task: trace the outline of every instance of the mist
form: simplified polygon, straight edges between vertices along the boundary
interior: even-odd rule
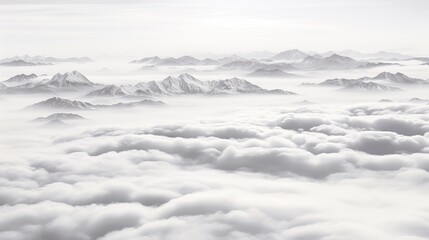
[[[417,0],[405,4],[399,1],[267,1],[263,4],[240,1],[147,1],[103,2],[95,1],[39,1],[3,1],[0,5],[0,191],[0,240],[118,240],[123,239],[178,240],[194,238],[211,240],[304,239],[330,240],[429,239],[429,228],[429,63],[426,31],[422,31],[429,18],[421,12],[427,4]]]

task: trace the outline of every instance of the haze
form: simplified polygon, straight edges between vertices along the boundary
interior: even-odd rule
[[[429,62],[427,1],[342,1],[334,0],[274,1],[120,1],[11,1],[0,3],[0,240],[285,240],[429,240]]]
[[[424,0],[399,1],[383,0],[378,1],[360,0],[343,1],[339,0],[310,0],[298,1],[284,0],[250,1],[206,1],[187,0],[181,1],[100,1],[95,0],[89,1],[14,1],[2,0],[0,8],[0,53],[3,58],[12,55],[32,54],[36,55],[41,54],[65,56],[86,55],[93,57],[109,55],[117,56],[154,55],[171,56],[204,54],[208,53],[217,54],[246,53],[257,51],[267,51],[278,52],[288,48],[297,48],[308,51],[320,51],[354,49],[364,52],[387,51],[398,51],[408,54],[423,55],[429,52],[429,34],[426,30],[429,22],[426,11],[429,7],[429,3]],[[408,44],[411,38],[414,44]]]

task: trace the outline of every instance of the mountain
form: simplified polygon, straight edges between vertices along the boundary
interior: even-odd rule
[[[226,70],[247,71],[255,71],[259,69],[272,70],[276,69],[283,70],[296,70],[296,68],[290,64],[284,63],[263,63],[256,61],[248,60],[244,60],[246,61],[234,61],[223,65],[217,68],[217,70]]]
[[[41,83],[42,84],[58,88],[79,88],[90,87],[94,86],[94,83],[93,83],[87,79],[84,75],[77,71],[73,71],[71,72],[67,72],[63,74],[59,73],[55,75],[48,81]]]
[[[237,55],[233,55],[217,59],[206,58],[201,60],[191,56],[185,56],[176,58],[172,57],[166,58],[161,58],[157,56],[149,57],[131,61],[130,63],[140,63],[149,65],[162,66],[182,66],[203,65],[221,65],[230,63],[236,61],[248,61],[248,60]]]
[[[135,91],[136,90],[134,86],[121,86],[109,85],[102,88],[91,92],[86,95],[89,96],[123,96],[132,95]]]
[[[185,65],[196,65],[201,64],[201,60],[195,58],[190,56],[183,56],[176,59],[176,62],[177,60],[180,64]]]
[[[129,63],[138,63],[155,65],[160,66],[178,66],[199,65],[217,65],[220,63],[212,59],[207,58],[203,60],[198,59],[191,56],[184,56],[177,58],[169,57],[171,58],[159,58],[158,56],[154,56],[154,57],[143,58],[138,60],[134,60]]]
[[[294,66],[300,69],[313,69],[317,70],[328,69],[343,69],[354,68],[358,66],[358,62],[349,57],[345,57],[338,55],[334,54],[330,56],[325,58],[318,56],[310,56],[306,57],[303,61],[294,64]]]
[[[301,61],[305,58],[309,56],[309,55],[297,49],[290,49],[292,50],[287,50],[280,53],[270,58],[273,60],[290,61]]]
[[[182,74],[178,77],[177,78],[170,76],[163,80],[161,83],[164,88],[168,93],[179,94],[194,94],[206,92],[207,86],[206,82],[201,81],[192,76],[192,75],[184,73],[185,74]]]
[[[408,101],[411,102],[424,103],[429,102],[429,100],[427,99],[423,99],[415,97],[413,98],[412,98]]]
[[[55,119],[53,120],[52,120],[48,122],[41,126],[41,127],[46,128],[61,128],[68,127],[69,125],[60,120],[56,119]]]
[[[358,81],[356,82],[352,82],[343,87],[345,88],[343,89],[350,90],[355,90],[374,91],[400,91],[401,89],[380,84],[372,82],[362,82]]]
[[[27,62],[36,63],[48,63],[67,62],[77,62],[81,63],[90,62],[94,61],[90,58],[86,57],[77,57],[63,58],[59,58],[44,56],[34,56],[25,55],[21,56],[17,56],[0,60],[0,62],[4,62],[19,61],[19,60]]]
[[[231,78],[233,79],[220,80],[216,82],[215,81],[213,87],[208,93],[209,95],[218,94],[229,94],[248,93],[255,93],[259,91],[264,90],[262,88],[247,81],[247,80],[236,78]]]
[[[334,54],[330,56],[323,59],[322,58],[322,63],[327,66],[329,67],[331,66],[335,66],[333,67],[340,65],[340,66],[349,67],[355,66],[358,62],[355,60],[349,57],[342,56],[337,54]]]
[[[375,62],[365,62],[361,64],[356,68],[371,68],[385,66],[399,65],[398,66],[401,64],[395,63],[391,63]]]
[[[356,79],[343,79],[345,80],[349,80],[366,82],[371,81],[378,81],[389,84],[414,85],[412,84],[429,84],[429,81],[421,79],[416,78],[412,78],[402,73],[398,72],[394,74],[389,72],[383,72],[373,77],[363,77]]]
[[[63,74],[59,73],[55,75],[50,79],[43,80],[35,83],[27,83],[7,88],[2,90],[2,92],[11,94],[16,93],[32,94],[35,93],[50,93],[54,92],[58,90],[79,90],[84,88],[88,88],[95,87],[95,84],[88,80],[84,75],[77,71],[73,71],[71,72],[67,72]]]
[[[318,54],[323,57],[328,57],[334,54],[337,54],[342,56],[346,56],[351,58],[360,59],[367,58],[368,56],[369,55],[360,52],[349,49],[345,50],[339,51],[329,51]]]
[[[247,74],[247,76],[252,77],[274,77],[278,78],[283,77],[300,77],[299,75],[291,74],[292,73],[287,73],[279,69],[273,69],[269,70],[261,68],[262,69],[257,69],[257,70],[249,74]]]
[[[86,102],[78,101],[74,101],[57,97],[53,97],[43,101],[29,106],[26,108],[35,109],[62,109],[85,110],[93,110],[107,108],[121,108],[141,106],[155,106],[164,105],[166,104],[160,101],[144,100],[136,102],[124,103],[119,103],[108,105],[96,105]]]
[[[222,95],[227,94],[231,95],[236,94],[278,94],[291,95],[295,95],[295,93],[281,90],[279,89],[270,90],[264,89],[247,81],[247,80],[236,78],[229,79],[216,81],[212,82],[214,84],[212,89],[205,94],[210,95]]]
[[[24,74],[20,74],[12,77],[4,81],[5,82],[20,82],[18,83],[26,82],[26,81],[37,77],[37,75],[33,73],[34,74],[27,74],[29,75]]]
[[[362,90],[377,91],[396,91],[400,90],[399,88],[386,85],[385,84],[415,85],[416,84],[429,84],[429,81],[424,80],[422,79],[412,78],[402,73],[397,73],[395,74],[387,72],[383,72],[373,77],[364,77],[356,79],[329,79],[316,85],[323,86],[330,86],[341,87],[344,89]],[[375,83],[379,81],[384,84]],[[302,85],[315,85],[313,84],[304,84]]]
[[[161,66],[180,66],[185,65],[187,64],[183,64],[179,62],[176,58],[167,58],[165,59],[161,59],[163,60],[156,65]]]
[[[386,65],[390,65],[392,64],[381,63],[365,62],[357,61],[354,59],[349,57],[343,56],[336,54],[324,58],[318,55],[316,56],[310,56],[306,57],[303,61],[293,64],[293,66],[299,69],[316,70],[338,70],[347,69],[364,68],[380,66]]]
[[[22,84],[1,89],[1,93],[10,94],[41,94],[52,93],[53,91],[52,87],[37,83],[24,83],[26,84]]]
[[[151,57],[143,58],[139,60],[134,60],[129,63],[138,63],[151,64],[155,64],[155,65],[163,61],[162,60],[162,59],[157,56],[155,56]]]
[[[221,63],[217,61],[210,58],[206,58],[202,60],[201,63],[203,65],[218,65]]]
[[[69,120],[82,120],[86,119],[77,114],[71,113],[55,113],[45,117],[40,117],[33,120],[31,121],[34,122],[46,122],[54,120],[58,120],[62,121]]]
[[[318,84],[318,85],[322,86],[339,87],[340,87],[345,90],[351,90],[370,91],[398,91],[401,89],[394,87],[392,87],[372,82],[366,82],[354,79],[330,79],[323,82]]]
[[[404,60],[410,58],[412,58],[412,56],[405,55],[400,53],[381,51],[374,53],[364,53],[348,49],[349,50],[337,51],[330,51],[322,53],[320,53],[321,56],[326,57],[336,54],[349,57],[356,59],[383,59],[387,60],[392,59]]]
[[[74,100],[74,101],[57,97],[53,97],[46,100],[32,105],[27,108],[36,109],[65,109],[86,110],[93,110],[97,107],[91,103],[79,101]]]
[[[146,99],[139,101],[135,102],[123,103],[118,103],[110,105],[97,105],[98,108],[126,108],[142,106],[161,106],[166,105],[164,102],[160,101],[156,101]]]
[[[11,84],[19,84],[28,83],[32,80],[36,79],[38,77],[37,75],[33,73],[34,74],[27,74],[29,75],[24,74],[20,74],[10,78],[4,81],[3,82]]]
[[[14,61],[10,61],[0,62],[1,67],[2,66],[30,66],[47,65],[52,65],[49,63],[37,63],[29,62],[22,60],[12,60]]]
[[[168,95],[182,95],[203,94],[207,94],[211,95],[216,94],[226,94],[249,93],[257,93],[288,94],[294,94],[290,92],[279,90],[267,90],[253,84],[245,80],[235,78],[223,80],[202,81],[189,74],[184,73],[176,77],[170,76],[160,81],[154,81],[138,83],[134,86],[108,86],[90,93],[87,95],[94,96],[133,96]]]
[[[217,59],[216,61],[223,65],[226,64],[237,61],[247,61],[247,59],[237,55],[230,55],[232,56],[228,56]]]
[[[179,77],[174,77],[170,76],[161,81],[153,81],[145,83],[140,83],[135,86],[138,88],[137,93],[141,95],[147,95],[158,94],[167,95],[190,94],[200,94],[208,91],[209,87],[208,83],[199,80],[189,74],[185,73],[178,76]]]
[[[193,57],[189,56],[181,56],[183,57],[175,58],[167,58],[162,60],[162,62],[158,63],[158,65],[169,66],[178,66],[197,65],[201,65],[202,63],[202,61]]]
[[[399,53],[383,51],[381,51],[371,54],[369,54],[369,58],[380,59],[387,59],[387,60],[391,59],[395,60],[395,59],[399,60],[403,60],[407,59],[412,58],[412,56],[406,55]]]
[[[0,91],[1,89],[5,89],[8,87],[6,85],[0,82]]]
[[[421,79],[416,78],[412,78],[402,73],[398,72],[394,74],[392,73],[387,72],[383,72],[372,78],[369,78],[365,77],[361,79],[366,80],[368,79],[373,80],[377,80],[389,82],[399,84],[429,84],[429,81],[428,81]]]

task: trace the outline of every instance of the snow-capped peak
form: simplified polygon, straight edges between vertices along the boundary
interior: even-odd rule
[[[44,84],[60,88],[86,87],[95,85],[84,76],[84,75],[77,71],[73,71],[71,72],[67,72],[63,74],[59,73],[55,75],[48,81]]]

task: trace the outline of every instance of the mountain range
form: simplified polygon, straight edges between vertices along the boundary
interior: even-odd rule
[[[176,58],[172,57],[166,58],[161,58],[157,56],[149,57],[131,61],[130,63],[139,63],[147,65],[162,66],[184,66],[195,65],[193,66],[200,65],[222,65],[230,63],[236,61],[248,61],[247,59],[237,55],[232,55],[216,59],[210,58],[199,59],[191,56],[184,56]]]
[[[163,95],[179,95],[200,94],[204,95],[223,94],[265,94],[269,93],[274,94],[296,94],[291,92],[280,90],[270,90],[264,89],[245,80],[244,79],[234,78],[222,80],[202,81],[189,74],[185,73],[176,77],[170,76],[161,81],[142,82],[135,85],[124,85],[120,86],[110,85],[89,93],[88,96],[140,96]]]
[[[34,122],[49,122],[55,120],[63,121],[74,120],[85,120],[85,118],[77,114],[71,113],[54,113],[46,117],[40,117],[33,120],[31,121]]]
[[[310,70],[339,70],[346,69],[365,68],[381,66],[388,65],[393,65],[389,63],[382,63],[366,62],[358,61],[352,58],[343,56],[336,54],[334,54],[327,57],[323,57],[319,55],[308,56],[300,62],[292,64],[293,66],[299,69]]]
[[[352,58],[357,59],[366,59],[395,60],[405,60],[412,59],[412,56],[394,52],[382,51],[377,52],[373,53],[364,53],[350,49],[339,51],[315,52],[317,51],[303,51],[296,49],[291,49],[278,53],[269,59],[275,60],[292,61],[302,61],[305,57],[310,56],[316,55],[320,56],[324,58],[335,54]]]
[[[224,70],[231,71],[229,70],[240,71],[255,71],[259,69],[272,70],[280,70],[285,71],[296,70],[298,69],[291,64],[280,62],[282,63],[270,63],[260,62],[252,60],[237,60],[239,61],[234,61],[220,66],[215,70],[226,71]]]
[[[56,119],[49,121],[41,126],[39,127],[44,128],[50,128],[61,129],[72,126],[70,125],[69,125],[60,120]]]
[[[269,59],[275,60],[288,61],[301,61],[310,55],[301,51],[297,49],[290,49],[292,50],[287,50],[279,53]]]
[[[394,74],[394,73],[387,72],[383,72],[373,77],[365,77],[358,79],[363,81],[367,80],[378,81],[382,81],[388,83],[401,84],[405,85],[420,84],[429,84],[429,81],[427,80],[417,78],[413,78],[406,75],[402,73],[398,72]]]
[[[336,54],[344,56],[346,56],[357,59],[370,59],[391,60],[395,59],[400,60],[404,60],[412,58],[412,56],[394,52],[381,51],[373,53],[364,53],[348,49],[349,50],[337,51],[331,51],[319,53],[319,55],[324,56],[322,57],[327,57],[331,55]]]
[[[161,66],[177,66],[198,65],[218,65],[221,63],[213,59],[207,58],[201,60],[190,56],[184,56],[177,58],[169,57],[171,58],[161,58],[157,56],[153,56],[155,57],[149,57],[131,61],[130,63],[138,63],[154,65]]]
[[[50,79],[42,80],[38,82],[27,82],[31,79],[34,79],[34,75],[18,75],[5,81],[16,82],[21,80],[25,82],[25,83],[14,86],[9,87],[2,90],[3,93],[46,93],[58,91],[72,91],[90,88],[97,86],[97,85],[87,79],[84,75],[77,71],[73,71],[71,72],[67,72],[63,74],[59,73],[55,75]]]
[[[177,58],[170,57],[168,58],[161,58],[157,56],[144,58],[131,61],[131,63],[138,63],[145,64],[141,70],[154,70],[156,66],[187,66],[208,65],[217,66],[216,71],[232,70],[243,71],[255,71],[262,68],[268,70],[278,69],[284,71],[297,70],[335,70],[376,67],[395,64],[391,63],[387,63],[359,60],[358,61],[349,56],[356,56],[362,60],[364,55],[351,50],[341,51],[342,55],[332,51],[319,54],[301,51],[297,49],[291,49],[279,53],[268,59],[246,59],[237,55],[233,55],[217,59],[207,58],[202,60],[191,56],[184,56]],[[409,56],[385,52],[379,52],[377,56],[385,56],[390,58],[394,56],[399,57],[402,59]]]
[[[32,73],[33,74],[27,74],[29,75],[24,74],[20,74],[12,77],[2,82],[5,83],[8,85],[10,84],[13,85],[17,85],[32,82],[30,81],[34,80],[38,77],[36,74]]]
[[[78,57],[62,58],[58,58],[46,56],[36,56],[25,55],[21,56],[16,56],[8,58],[0,59],[0,63],[16,61],[23,61],[32,63],[36,64],[39,63],[51,63],[70,62],[76,62],[83,63],[88,62],[92,62],[94,61],[90,58],[86,57]]]
[[[42,101],[27,107],[27,108],[36,109],[65,109],[84,110],[95,110],[97,106],[87,102],[86,102],[74,100],[70,100],[58,97],[53,97],[43,101]]]
[[[297,77],[301,77],[301,76],[294,74],[285,72],[279,69],[272,69],[268,70],[266,69],[260,68],[251,73],[247,74],[247,76],[252,77],[271,77],[278,78]]]
[[[358,80],[352,79],[329,79],[317,85],[323,86],[340,87],[344,90],[349,90],[370,91],[399,91],[400,89],[398,88],[384,85],[373,82],[366,82]]]
[[[323,86],[330,86],[341,87],[344,89],[362,90],[377,91],[396,91],[401,89],[394,86],[390,86],[385,84],[396,85],[425,85],[429,86],[429,81],[421,79],[416,78],[412,78],[402,73],[395,73],[383,72],[373,77],[364,77],[356,79],[346,79],[344,78],[340,79],[338,78],[326,80],[316,85]]]
[[[92,82],[78,71],[73,71],[62,74],[60,73],[55,74],[51,79],[47,79],[36,82],[28,82],[9,87],[5,84],[0,88],[0,92],[5,93],[52,93],[62,91],[90,91],[86,95],[91,97],[98,96],[145,96],[168,95],[177,95],[200,94],[204,95],[217,94],[296,94],[291,92],[280,90],[270,90],[264,89],[243,79],[235,78],[220,80],[202,81],[186,73],[180,75],[176,77],[170,76],[160,81],[141,82],[135,85],[122,85],[118,86],[114,85],[99,85]],[[20,74],[5,81],[12,82],[27,81],[37,76],[35,74],[28,75]]]
[[[14,60],[10,61],[6,61],[0,62],[0,66],[12,66],[16,67],[27,66],[32,66],[49,65],[53,65],[50,63],[38,63],[30,62],[22,60]]]
[[[77,71],[73,71],[71,72],[67,72],[63,74],[59,73],[55,74],[51,79],[47,81],[43,81],[42,83],[48,86],[50,86],[58,88],[82,88],[94,86],[94,83],[93,83],[87,79],[84,75]]]
[[[166,105],[162,101],[143,100],[136,102],[123,103],[119,103],[108,105],[103,105],[99,104],[99,105],[92,104],[88,102],[73,100],[66,99],[58,97],[53,97],[43,101],[42,101],[26,107],[28,109],[57,109],[80,110],[95,110],[105,108],[123,108],[141,106],[155,106]]]

